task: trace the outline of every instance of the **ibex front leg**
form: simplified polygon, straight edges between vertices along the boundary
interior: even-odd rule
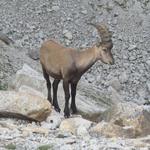
[[[44,67],[42,65],[43,75],[46,81],[47,85],[48,92],[48,96],[47,99],[48,99],[50,103],[52,103],[51,92],[51,84],[48,73],[46,71]]]
[[[56,79],[54,79],[53,86],[53,105],[56,111],[59,112],[61,111],[58,104],[57,97],[58,83],[59,85],[60,80]]]
[[[67,80],[63,80],[63,87],[65,95],[65,106],[64,111],[64,115],[67,119],[70,115],[69,104],[70,93],[69,92],[69,82]]]
[[[72,96],[71,105],[72,112],[73,114],[77,113],[77,110],[75,101],[76,93],[77,83],[71,83],[71,98]]]

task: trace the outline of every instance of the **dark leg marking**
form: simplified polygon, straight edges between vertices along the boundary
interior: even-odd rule
[[[59,85],[60,80],[56,79],[54,79],[53,86],[53,105],[56,111],[59,112],[61,111],[58,104],[57,97],[58,83]]]
[[[65,102],[64,115],[66,118],[69,118],[70,115],[69,104],[70,93],[69,92],[69,82],[65,80],[63,80],[63,87],[65,95]]]
[[[48,98],[47,98],[51,104],[52,101],[51,94],[51,84],[48,73],[46,71],[44,67],[42,65],[43,75],[45,79],[47,84],[48,94]]]
[[[71,105],[71,109],[73,114],[77,113],[77,110],[75,101],[76,93],[77,83],[71,83],[71,94],[72,98]]]

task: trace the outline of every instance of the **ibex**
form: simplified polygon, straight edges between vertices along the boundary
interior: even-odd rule
[[[65,101],[64,116],[68,118],[70,115],[69,103],[70,95],[69,85],[71,85],[71,104],[72,114],[77,113],[76,103],[75,102],[76,90],[78,82],[83,74],[97,61],[100,60],[104,63],[109,64],[114,64],[114,60],[111,51],[113,44],[111,38],[111,33],[108,29],[104,24],[97,25],[95,24],[91,24],[97,29],[99,34],[100,34],[101,40],[102,41],[97,44],[96,44],[92,47],[82,51],[78,51],[74,49],[65,47],[52,40],[49,40],[43,43],[40,50],[40,61],[42,66],[43,74],[44,77],[47,83],[48,95],[48,99],[52,104],[54,107],[56,111],[60,112],[60,110],[57,99],[57,91],[60,80],[63,80],[63,86],[65,97]],[[52,103],[51,92],[51,83],[49,77],[50,76],[54,78],[53,84],[53,101]]]

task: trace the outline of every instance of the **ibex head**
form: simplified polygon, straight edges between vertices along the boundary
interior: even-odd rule
[[[110,64],[114,64],[114,60],[112,55],[111,50],[113,46],[112,39],[111,41],[112,34],[104,24],[96,25],[98,24],[90,24],[92,25],[96,28],[101,38],[101,42],[98,43],[96,47],[98,58],[104,63]]]

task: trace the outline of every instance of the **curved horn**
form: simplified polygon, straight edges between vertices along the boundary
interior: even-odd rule
[[[100,35],[102,43],[111,42],[113,41],[111,39],[112,35],[112,34],[108,29],[105,24],[102,23],[99,25],[91,23],[90,24],[95,27],[98,31],[98,32]]]

